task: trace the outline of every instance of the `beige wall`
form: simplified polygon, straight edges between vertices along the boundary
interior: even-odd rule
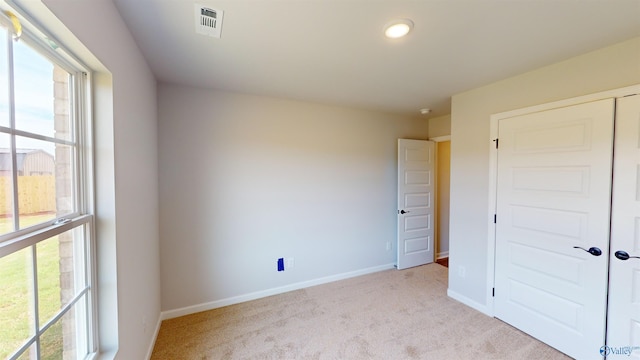
[[[159,131],[162,283],[162,306],[168,317],[245,300],[343,276],[392,267],[396,260],[397,176],[397,138],[427,139],[427,124],[423,119],[258,96],[251,96],[162,84],[159,88]],[[294,257],[295,268],[278,273],[275,262],[281,257]]]
[[[488,202],[489,180],[489,150],[491,143],[489,128],[491,114],[524,107],[632,85],[640,83],[640,37],[517,76],[453,96],[452,101],[451,128],[452,143],[451,152],[451,209],[449,294],[485,311],[491,290],[487,284],[487,251],[489,220]],[[465,276],[460,276],[463,267]]]
[[[428,125],[429,137],[433,138],[434,137],[445,136],[451,134],[451,115],[442,116],[433,118],[428,120]]]

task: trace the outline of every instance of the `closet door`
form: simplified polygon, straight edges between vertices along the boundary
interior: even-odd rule
[[[578,359],[602,359],[599,351],[605,340],[605,334],[610,201],[614,107],[614,98],[524,115],[500,120],[498,125],[499,139],[498,157],[495,286],[495,316],[567,354]]]
[[[630,351],[630,359],[640,359],[640,94],[619,99],[616,108],[616,129],[614,155],[614,164],[611,231],[608,321],[607,326],[607,347],[602,350],[610,355],[627,355],[624,351]]]

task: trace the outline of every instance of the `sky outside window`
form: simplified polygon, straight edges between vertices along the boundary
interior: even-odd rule
[[[8,33],[6,29],[0,26],[0,126],[9,127],[9,73],[8,64],[7,45],[7,41],[10,41]]]
[[[9,94],[9,69],[7,49],[8,41],[13,42],[14,64],[13,62],[15,114],[16,129],[50,137],[55,137],[54,120],[54,92],[53,71],[54,67],[50,60],[41,55],[21,40],[16,42],[12,40],[5,27],[0,29],[0,126],[10,127]],[[54,144],[47,144],[45,151],[54,156]],[[40,143],[31,144],[28,142],[24,145],[36,148],[42,148]]]
[[[14,45],[14,85],[16,129],[22,130],[54,138],[54,101],[53,64],[21,41],[17,41]],[[48,151],[53,156],[53,143]],[[29,146],[28,142],[25,146]]]

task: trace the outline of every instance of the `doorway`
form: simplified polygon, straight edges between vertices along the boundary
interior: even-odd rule
[[[449,252],[449,226],[450,182],[450,158],[451,136],[448,135],[444,136],[429,138],[436,143],[436,192],[435,203],[436,211],[435,244],[435,262],[448,268]]]

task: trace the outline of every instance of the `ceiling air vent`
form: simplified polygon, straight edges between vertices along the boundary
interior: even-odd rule
[[[223,11],[214,9],[204,6],[195,3],[196,33],[210,36],[218,38],[222,37],[221,36],[221,32],[223,16]]]

